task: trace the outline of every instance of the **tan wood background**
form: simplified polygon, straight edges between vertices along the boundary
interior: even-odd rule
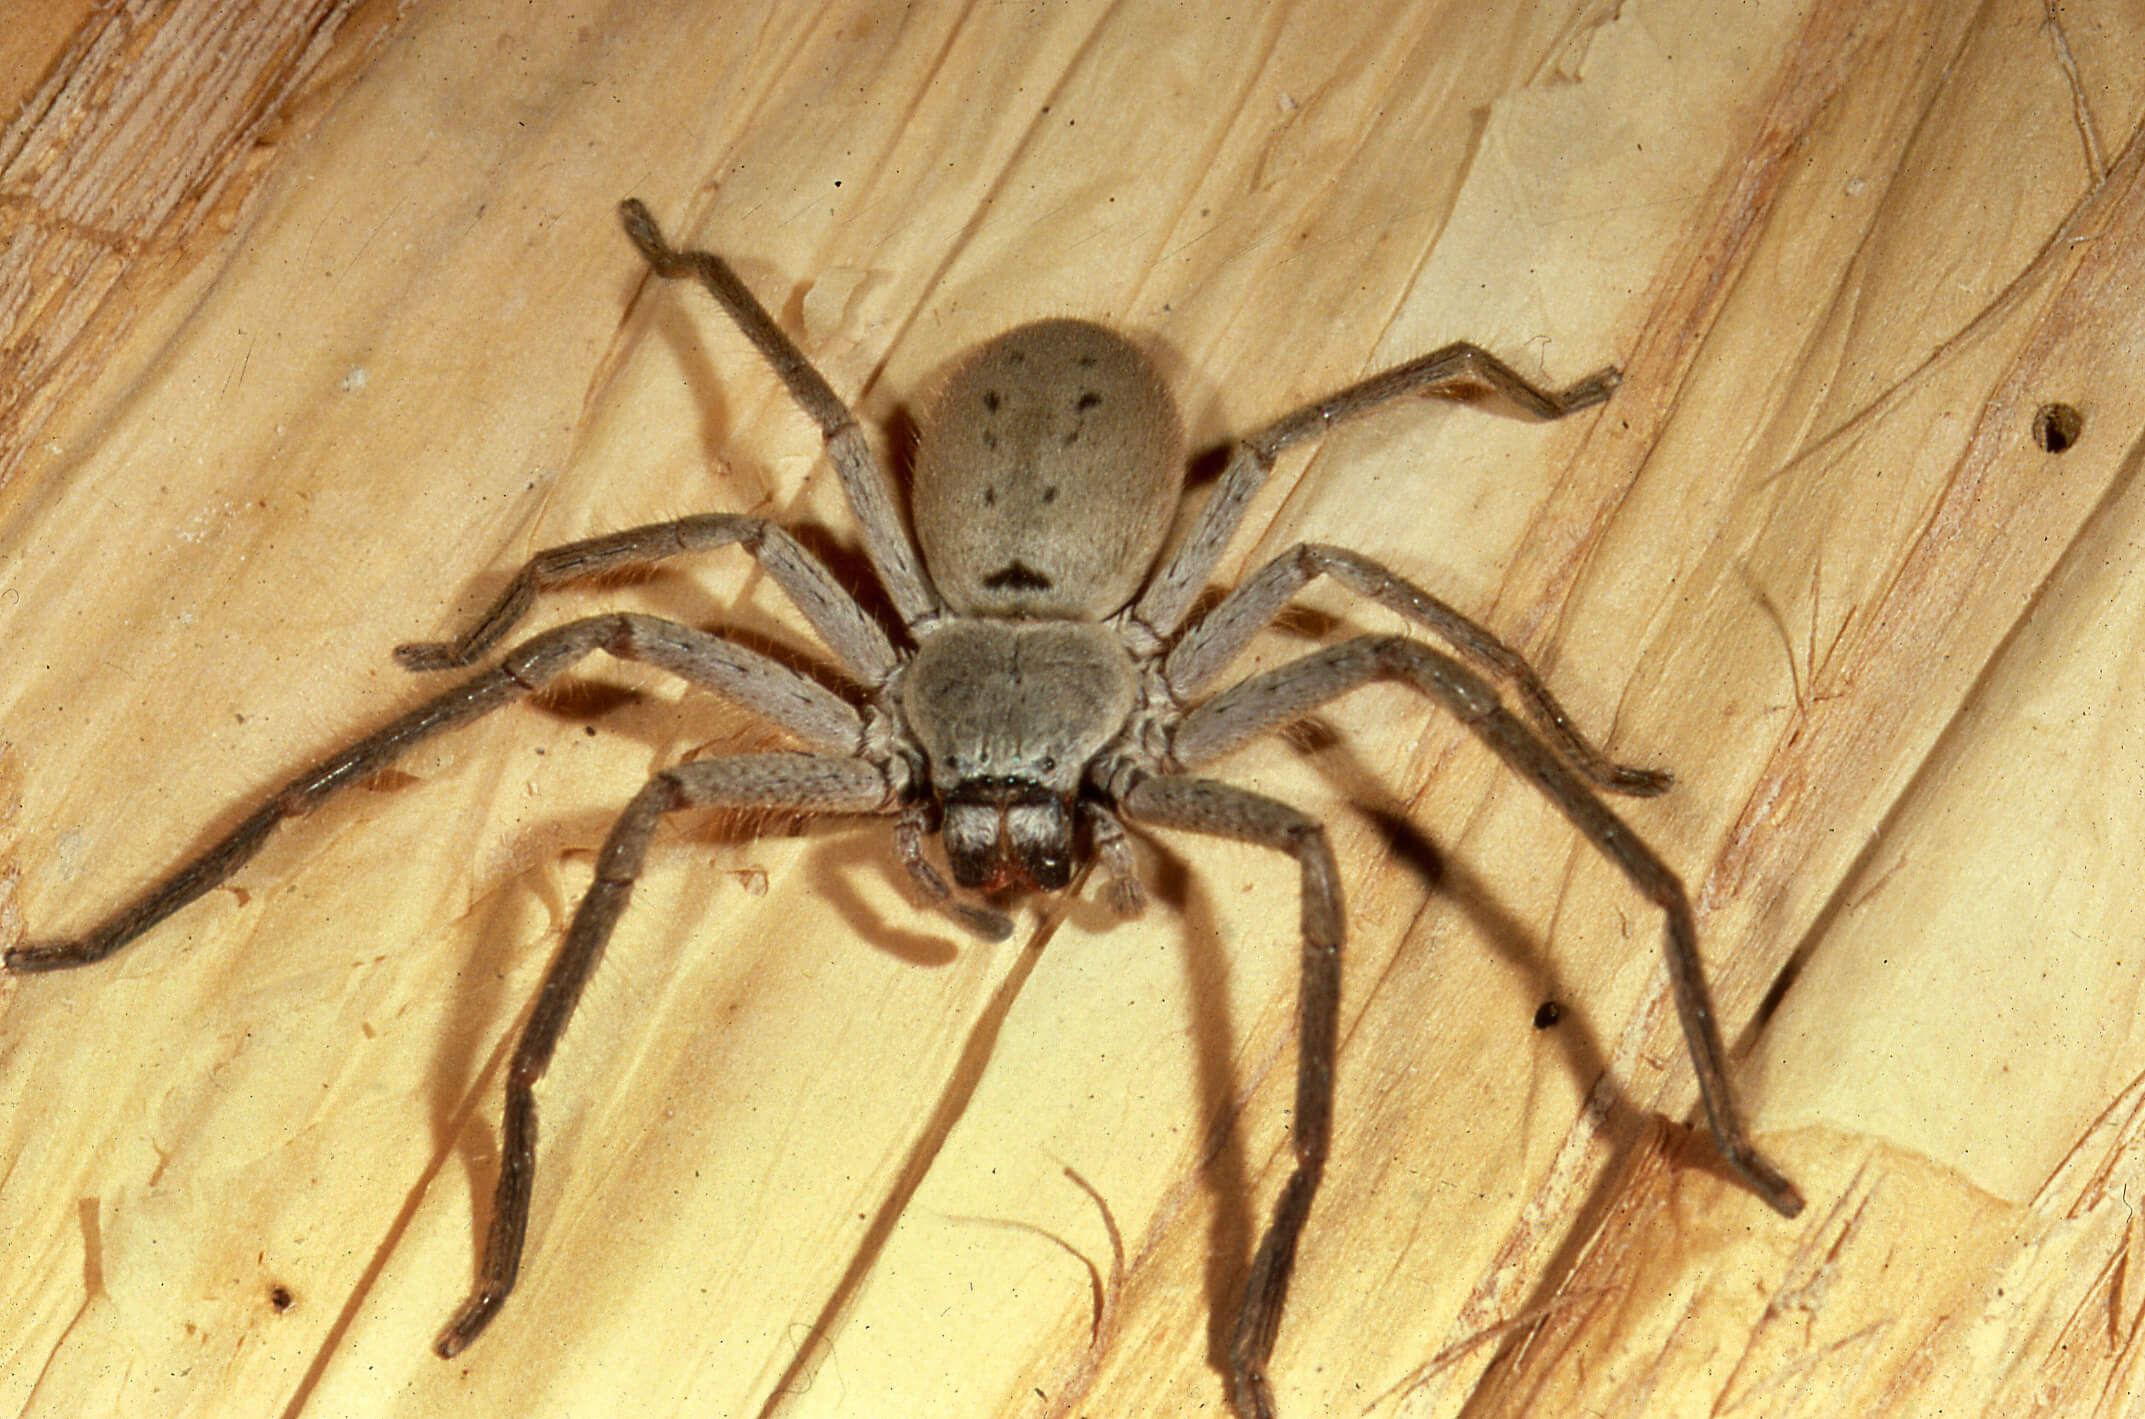
[[[1440,589],[1528,651],[1589,728],[1679,783],[1629,816],[1687,876],[1758,1131],[1812,1199],[1788,1224],[1734,1185],[1685,1121],[1695,1098],[1660,967],[1657,917],[1459,729],[1395,691],[1365,693],[1227,769],[1330,820],[1352,898],[1338,1140],[1275,1364],[1284,1415],[2112,1415],[2138,1412],[2145,783],[2145,490],[2145,17],[2122,0],[1179,6],[305,1],[42,6],[0,42],[11,121],[0,156],[0,928],[10,940],[70,930],[240,813],[252,794],[418,695],[387,652],[457,624],[535,547],[664,515],[743,508],[850,537],[815,436],[702,299],[646,283],[612,213],[628,193],[736,263],[865,416],[885,423],[965,343],[1034,314],[1082,312],[1160,336],[1201,444],[1447,338],[1474,337],[1554,381],[1616,361],[1628,380],[1605,411],[1544,428],[1442,404],[1388,414],[1283,465],[1224,576],[1307,536],[1357,547]],[[629,669],[598,664],[564,702],[498,714],[287,832],[235,881],[104,967],[0,985],[0,1411],[40,1415],[1170,1415],[1224,1413],[1215,1337],[1285,1159],[1295,958],[1290,873],[1254,851],[1172,838],[1142,849],[1157,900],[1130,926],[1086,900],[1036,906],[1011,944],[982,948],[908,901],[883,830],[684,822],[670,832],[544,1089],[543,1162],[524,1282],[493,1331],[452,1364],[427,1347],[467,1286],[493,1174],[500,1063],[614,808],[660,764],[777,740],[736,713]],[[635,604],[799,647],[809,639],[742,558],[719,557],[550,608]],[[2032,424],[2051,400],[2083,413],[2075,447],[2044,452]],[[1305,600],[1346,626],[1388,624],[1325,590]],[[1270,665],[1321,629],[1314,617],[1261,644]]]

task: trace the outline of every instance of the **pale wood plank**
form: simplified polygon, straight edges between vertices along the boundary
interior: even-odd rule
[[[627,192],[736,259],[845,393],[885,420],[966,342],[1025,316],[1078,310],[1160,333],[1205,442],[1386,361],[1464,334],[1561,380],[1614,358],[1629,381],[1602,415],[1544,430],[1440,406],[1351,432],[1280,470],[1236,566],[1310,535],[1391,559],[1526,645],[1585,721],[1680,786],[1630,815],[1694,884],[1727,1020],[1740,1029],[1791,958],[1802,973],[1744,1045],[1760,1127],[1813,1199],[1802,1223],[1776,1220],[1650,1114],[1691,1104],[1649,913],[1456,731],[1391,694],[1335,709],[1313,748],[1247,751],[1230,773],[1332,818],[1354,916],[1339,1145],[1276,1366],[1285,1413],[2013,1413],[2029,1380],[2069,1413],[2116,1413],[2139,1368],[2128,1188],[2136,1146],[2135,757],[2137,154],[2145,39],[2120,5],[1523,8],[1284,6],[1223,20],[1146,7],[750,7],[679,2],[548,14],[462,3],[380,11],[277,150],[224,158],[257,184],[176,260],[128,277],[140,316],[106,326],[34,436],[19,424],[0,557],[11,935],[77,924],[291,767],[412,698],[387,649],[452,625],[535,546],[690,509],[744,507],[848,534],[812,435],[702,304],[642,282],[609,210]],[[589,718],[515,711],[418,757],[403,776],[292,830],[238,881],[106,968],[5,985],[0,1402],[31,1413],[223,1414],[233,1394],[288,1413],[1222,1413],[1208,1330],[1283,1165],[1293,964],[1285,875],[1255,855],[1172,840],[1149,854],[1160,899],[1135,926],[1076,904],[1039,956],[974,946],[912,908],[871,830],[745,841],[718,824],[672,836],[546,1087],[545,1168],[525,1282],[496,1329],[453,1365],[426,1348],[465,1286],[490,1179],[498,1061],[614,805],[658,763],[770,739],[737,716],[607,668]],[[723,560],[570,605],[629,602],[804,644],[768,587]],[[2085,411],[2085,437],[2058,458],[2030,444],[2033,407],[2055,397]],[[1129,1248],[1093,1353],[1092,1274],[1110,1270],[1099,1196]],[[1375,814],[1435,840],[1444,875],[1429,882]],[[1553,1033],[1529,1028],[1547,996],[1571,1007]]]

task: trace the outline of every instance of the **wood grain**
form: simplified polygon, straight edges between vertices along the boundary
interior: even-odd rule
[[[8,940],[65,932],[242,814],[252,794],[418,695],[387,652],[458,624],[536,547],[689,510],[755,510],[804,527],[854,572],[850,526],[811,429],[702,300],[644,280],[612,209],[637,194],[677,233],[725,250],[866,419],[892,425],[965,344],[1025,318],[1077,312],[1158,335],[1201,446],[1387,363],[1464,336],[1554,381],[1615,361],[1627,382],[1603,412],[1543,427],[1440,404],[1380,417],[1281,467],[1224,578],[1304,537],[1361,548],[1433,586],[1525,648],[1589,729],[1679,784],[1628,816],[1686,874],[1757,1131],[1812,1199],[1799,1223],[1773,1217],[1680,1124],[1694,1103],[1651,912],[1461,730],[1394,691],[1366,692],[1226,769],[1329,820],[1352,901],[1336,1153],[1274,1368],[1284,1415],[2128,1415],[2139,1391],[2140,907],[2145,371],[2145,26],[2120,3],[1348,5],[1311,0],[1204,15],[1161,6],[387,5],[257,7],[247,46],[213,43],[207,5],[99,9],[23,83],[0,202],[11,253],[69,251],[103,210],[88,268],[9,258],[0,534],[0,782]],[[1254,852],[1169,837],[1141,848],[1156,902],[1127,926],[1085,897],[1033,906],[1012,944],[981,948],[909,901],[883,831],[688,821],[669,834],[548,1080],[533,1240],[521,1287],[496,1326],[452,1364],[427,1347],[468,1284],[493,1172],[500,1062],[615,807],[662,763],[777,741],[737,712],[605,665],[560,702],[496,715],[285,833],[233,883],[101,968],[0,984],[0,1411],[47,1415],[611,1413],[771,1416],[1223,1414],[1215,1340],[1286,1155],[1295,956],[1286,871]],[[809,635],[742,559],[720,557],[556,606],[639,605],[809,652]],[[265,56],[253,108],[164,144],[87,143],[137,91],[204,96],[232,52]],[[1327,589],[1252,658],[1270,666],[1328,628],[1386,624]],[[2036,410],[2061,400],[2083,415],[2067,452],[2034,441]]]

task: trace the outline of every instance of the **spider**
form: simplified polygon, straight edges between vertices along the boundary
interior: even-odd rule
[[[1709,1124],[1722,1154],[1763,1200],[1788,1217],[1802,1209],[1800,1193],[1751,1144],[1733,1099],[1686,894],[1676,874],[1604,803],[1600,794],[1657,795],[1668,775],[1618,764],[1585,738],[1525,660],[1455,608],[1358,553],[1308,542],[1286,550],[1196,617],[1193,605],[1280,452],[1402,396],[1492,396],[1522,416],[1551,420],[1605,401],[1620,379],[1608,368],[1557,392],[1539,388],[1479,346],[1456,342],[1297,409],[1235,444],[1213,493],[1173,552],[1162,555],[1184,489],[1185,445],[1171,394],[1149,354],[1101,324],[1059,318],[1015,327],[966,355],[918,422],[909,535],[884,472],[848,408],[719,255],[672,247],[637,199],[620,207],[626,232],[656,276],[697,280],[739,327],[821,431],[898,628],[891,634],[786,530],[758,516],[707,513],[572,543],[537,554],[458,640],[398,647],[403,667],[432,673],[476,664],[519,624],[541,592],[587,577],[735,544],[757,559],[810,623],[855,689],[847,695],[720,634],[624,611],[579,619],[519,642],[491,666],[296,775],[226,835],[76,938],[8,948],[5,969],[25,974],[99,962],[230,877],[284,821],[373,776],[415,744],[545,688],[592,651],[645,662],[760,713],[807,747],[687,762],[656,773],[613,826],[513,1054],[505,1088],[501,1167],[474,1290],[435,1343],[441,1357],[462,1352],[498,1314],[520,1271],[535,1170],[535,1090],[632,891],[655,829],[666,813],[708,805],[892,818],[895,851],[919,891],[983,937],[1004,938],[1012,923],[992,902],[1007,891],[1061,891],[1090,860],[1103,868],[1114,907],[1130,915],[1142,904],[1126,830],[1157,827],[1237,839],[1289,856],[1300,873],[1301,967],[1293,1168],[1251,1262],[1227,1357],[1230,1403],[1246,1419],[1274,1414],[1267,1372],[1300,1239],[1328,1157],[1345,916],[1336,866],[1323,826],[1287,804],[1193,771],[1359,687],[1380,680],[1411,686],[1451,713],[1536,788],[1665,915],[1670,977]],[[1360,635],[1213,692],[1228,667],[1309,582],[1325,576],[1442,639],[1449,652],[1403,635]],[[924,851],[935,833],[952,872],[950,885]]]

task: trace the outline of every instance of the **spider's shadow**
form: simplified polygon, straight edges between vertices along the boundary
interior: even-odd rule
[[[1644,1146],[1646,1117],[1633,1105],[1587,1017],[1583,992],[1571,988],[1551,957],[1540,949],[1538,930],[1499,903],[1485,878],[1467,868],[1454,866],[1393,803],[1360,809],[1386,837],[1387,859],[1415,873],[1429,890],[1453,903],[1497,954],[1530,977],[1535,999],[1564,1003],[1554,1035],[1574,1079],[1580,1083],[1589,1108],[1600,1108],[1612,1134],[1621,1137],[1621,1161],[1604,1170],[1574,1213],[1562,1240],[1544,1260],[1535,1286],[1511,1310],[1518,1315],[1545,1314],[1580,1256],[1597,1233],[1605,1210],[1614,1205],[1633,1148]],[[1675,1120],[1659,1120],[1666,1133],[1663,1146],[1677,1156],[1678,1166],[1705,1171],[1742,1186],[1736,1173],[1702,1132]],[[1378,780],[1349,756],[1320,754],[1317,761],[1354,804],[1376,796]],[[1524,1325],[1498,1346],[1500,1359],[1526,1346],[1536,1327]],[[1324,730],[1313,727],[1312,741],[1319,750],[1330,746],[1315,741]]]
[[[531,894],[539,898],[551,922],[540,938],[555,956],[582,891],[555,868],[568,857],[592,861],[627,799],[623,793],[616,808],[547,816],[524,830],[527,844],[504,854],[505,863],[477,891],[476,919],[467,931],[479,948],[459,973],[459,995],[432,1070],[434,1138],[443,1154],[463,1140],[477,1216],[487,1216],[497,1162],[496,1120],[481,1144],[472,1137],[466,1115],[476,1085],[490,1073],[499,1053],[513,1048],[536,1000],[509,998],[507,985],[525,954],[541,946],[530,939],[521,911]],[[950,965],[963,945],[947,920],[916,910],[905,925],[870,906],[854,884],[858,871],[880,876],[900,889],[906,881],[884,843],[886,820],[704,810],[683,815],[651,845],[649,865],[686,855],[711,879],[728,883],[741,868],[736,853],[754,843],[790,838],[809,840],[798,870],[835,909],[856,942],[921,967]],[[672,708],[612,687],[603,687],[607,720],[621,720],[620,709],[640,708],[670,723],[606,723],[602,730],[647,745],[654,765],[676,738]],[[738,940],[695,937],[686,924],[671,932],[642,924],[633,931],[631,952],[649,964],[682,960],[692,953],[737,947]],[[530,868],[531,859],[550,859],[550,865]],[[498,1021],[512,1021],[502,1034]]]
[[[1202,879],[1155,836],[1142,834],[1148,847],[1149,889],[1184,922],[1185,961],[1204,1145],[1199,1159],[1215,1204],[1209,1227],[1205,1288],[1208,1305],[1210,1365],[1226,1377],[1237,1312],[1261,1224],[1255,1210],[1253,1177],[1239,1129],[1234,1034],[1226,1007],[1229,952],[1218,931],[1214,902]],[[1291,725],[1286,735],[1341,792],[1349,811],[1368,821],[1385,843],[1380,862],[1410,874],[1426,898],[1440,898],[1458,912],[1497,955],[1529,979],[1533,1000],[1570,1001],[1576,995],[1530,924],[1503,906],[1483,877],[1450,861],[1337,735],[1313,718]],[[1567,1068],[1585,1091],[1602,1090],[1613,1113],[1629,1109],[1621,1086],[1609,1076],[1607,1056],[1583,1009],[1570,1011],[1553,1036]],[[1360,1020],[1391,976],[1363,972],[1360,961],[1350,973],[1358,989],[1370,989],[1349,1002],[1345,1019]],[[1533,1049],[1535,1029],[1527,1014],[1514,1012],[1515,1051]],[[1320,1226],[1314,1207],[1312,1233]]]

